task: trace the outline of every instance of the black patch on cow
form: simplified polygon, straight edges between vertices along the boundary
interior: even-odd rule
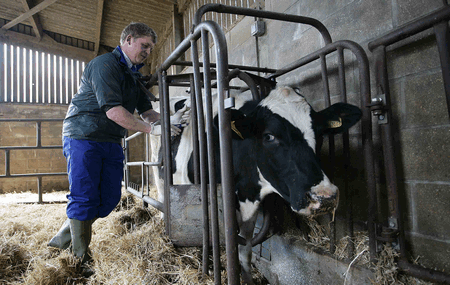
[[[177,170],[175,160],[176,155],[178,151],[179,146],[181,141],[181,133],[180,135],[171,137],[171,144],[172,164],[172,173],[173,175],[176,171]],[[159,169],[159,173],[160,177],[164,177],[164,163]],[[164,161],[162,149],[164,148],[162,146],[159,151],[158,157]]]
[[[184,107],[185,103],[187,99],[183,99],[179,101],[174,105],[175,112],[176,112]]]

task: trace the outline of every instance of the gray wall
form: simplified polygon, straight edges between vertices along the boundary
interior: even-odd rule
[[[438,54],[434,37],[425,34],[422,38],[407,46],[398,45],[388,50],[388,68],[394,115],[394,125],[400,189],[400,200],[404,207],[409,253],[415,258],[420,256],[419,262],[429,267],[450,271],[450,151],[446,143],[450,138],[450,128],[444,96],[443,85]],[[444,5],[442,0],[308,0],[292,1],[265,0],[265,10],[312,17],[321,21],[329,30],[333,41],[342,40],[353,40],[365,49],[371,63],[372,97],[378,93],[374,85],[373,57],[367,46],[368,42],[408,22],[438,9]],[[320,35],[310,27],[276,21],[266,20],[267,33],[259,39],[259,58],[261,67],[279,68],[310,53],[323,45]],[[246,18],[226,35],[229,48],[229,63],[255,66],[257,62],[256,42],[250,33],[250,25],[254,22],[254,18]],[[278,78],[278,83],[298,86],[302,92],[317,110],[323,106],[323,91],[318,64],[312,64],[307,67]],[[356,219],[365,222],[367,214],[367,193],[363,183],[364,168],[359,152],[359,127],[352,130],[352,147],[357,155],[352,157],[352,168],[348,170],[355,179],[351,186],[354,199],[354,213]],[[351,63],[346,66],[347,76],[347,89],[350,102],[359,105],[359,87],[355,65]],[[331,76],[330,91],[333,96],[332,101],[341,100],[335,79]],[[377,157],[381,155],[377,125],[374,121],[374,140]],[[380,210],[385,218],[386,201],[381,199]],[[377,175],[381,196],[384,197],[382,178]],[[331,57],[327,60],[333,68],[335,59]],[[345,53],[346,58],[352,59],[352,54]],[[342,216],[345,209],[341,209],[337,212]],[[337,174],[335,179],[338,186],[340,181]]]

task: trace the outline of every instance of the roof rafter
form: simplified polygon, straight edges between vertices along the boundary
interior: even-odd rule
[[[38,16],[39,15],[35,14],[31,16],[31,24],[33,28],[35,34],[38,39],[41,40],[43,36],[43,29]],[[21,0],[25,9],[25,13],[26,12],[30,10],[30,6],[34,6],[32,4],[32,0]]]
[[[95,43],[95,47],[94,54],[97,55],[98,55],[100,44],[101,37],[101,33],[103,14],[104,4],[104,0],[98,0],[97,10],[96,21],[96,26]]]
[[[24,13],[19,16],[3,26],[1,28],[6,30],[9,29],[17,24],[22,22],[30,17],[46,8],[57,1],[59,0],[44,0],[44,1],[40,3],[31,9]]]

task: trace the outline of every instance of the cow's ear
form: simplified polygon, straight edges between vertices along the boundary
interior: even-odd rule
[[[251,135],[252,125],[251,121],[245,114],[238,110],[232,109],[231,110],[231,121],[232,139],[239,140],[243,140]],[[218,130],[218,117],[217,115],[214,119],[214,125]]]
[[[314,119],[314,125],[318,134],[334,134],[341,133],[347,130],[358,122],[361,118],[362,114],[361,110],[357,107],[353,105],[345,103],[337,103],[315,114]]]

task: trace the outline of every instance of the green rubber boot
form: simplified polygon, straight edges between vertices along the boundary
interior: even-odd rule
[[[88,264],[92,261],[92,257],[89,249],[89,245],[91,240],[92,232],[92,223],[96,220],[81,221],[74,219],[70,219],[70,227],[72,243],[72,251],[74,255],[80,259],[81,272],[84,277],[88,277],[94,274],[93,270],[89,268]]]
[[[65,249],[69,248],[71,242],[70,221],[68,218],[63,224],[62,226],[55,236],[51,239],[47,245],[53,247],[65,250]]]

